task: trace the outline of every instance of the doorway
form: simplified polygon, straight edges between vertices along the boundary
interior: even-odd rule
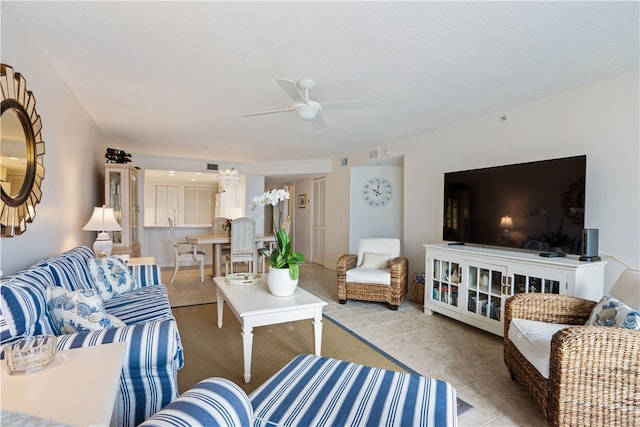
[[[324,266],[325,260],[325,177],[313,179],[312,186],[311,205],[312,211],[311,228],[311,257],[310,261]]]

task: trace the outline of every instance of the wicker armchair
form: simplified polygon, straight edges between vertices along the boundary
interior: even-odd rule
[[[551,426],[585,426],[589,425],[608,426],[640,426],[640,331],[613,327],[585,326],[596,303],[576,297],[548,294],[529,293],[512,296],[505,302],[504,343],[504,361],[512,377],[531,395]],[[543,376],[509,339],[509,329],[511,321],[516,318],[569,325],[554,334],[551,341],[548,379]],[[631,286],[635,288],[636,295],[640,295],[640,275],[632,273],[626,276]]]
[[[339,302],[344,305],[348,299],[352,299],[369,301],[386,302],[392,310],[397,310],[407,294],[408,262],[407,258],[399,256],[400,252],[400,243],[399,239],[376,238],[374,239],[363,239],[359,242],[358,254],[347,254],[340,257],[337,262],[337,291]],[[382,267],[382,273],[383,279],[376,284],[371,274],[376,274],[373,268],[367,267],[366,260],[367,254],[378,256],[382,254],[387,254],[388,267]],[[361,279],[351,280],[350,275]]]

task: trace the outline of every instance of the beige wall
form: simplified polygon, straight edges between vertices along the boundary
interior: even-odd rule
[[[90,246],[95,239],[95,233],[80,231],[91,215],[92,207],[102,203],[104,189],[102,180],[105,148],[104,139],[93,121],[56,71],[24,32],[9,9],[3,7],[1,20],[2,62],[13,67],[15,72],[20,72],[26,79],[28,90],[32,91],[36,100],[36,109],[43,123],[42,133],[46,151],[44,156],[45,176],[42,189],[42,200],[36,207],[36,216],[34,222],[27,225],[27,233],[11,238],[0,238],[0,269],[7,275],[29,266],[41,259],[82,244]]]
[[[442,220],[443,176],[445,172],[583,154],[587,154],[586,201],[585,227],[600,229],[600,250],[614,257],[607,266],[605,289],[609,289],[625,265],[640,269],[640,195],[639,74],[636,70],[501,110],[427,133],[396,141],[389,145],[393,156],[404,155],[404,250],[410,261],[411,274],[424,271],[424,252],[421,244],[441,241]],[[327,266],[335,268],[335,260],[349,249],[347,223],[339,221],[339,215],[348,215],[349,199],[349,178],[348,167],[341,168],[337,157],[334,163],[334,173],[327,177],[327,189]],[[349,154],[350,167],[365,164],[369,149]],[[499,119],[506,115],[506,122]]]

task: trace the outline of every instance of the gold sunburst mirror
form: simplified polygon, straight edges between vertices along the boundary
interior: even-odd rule
[[[1,191],[0,214],[0,237],[10,237],[24,233],[26,229],[26,224],[33,221],[35,217],[35,207],[40,202],[42,194],[41,184],[44,177],[43,159],[45,152],[45,148],[41,133],[42,127],[41,119],[35,108],[35,97],[26,87],[26,79],[19,73],[14,73],[13,68],[4,64],[0,64],[1,113],[0,120],[0,183]]]

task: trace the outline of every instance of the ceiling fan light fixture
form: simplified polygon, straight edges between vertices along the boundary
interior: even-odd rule
[[[319,112],[321,108],[319,104],[315,105],[311,104],[312,100],[307,104],[295,104],[293,109],[298,116],[300,118],[307,121],[311,121],[316,117]]]

